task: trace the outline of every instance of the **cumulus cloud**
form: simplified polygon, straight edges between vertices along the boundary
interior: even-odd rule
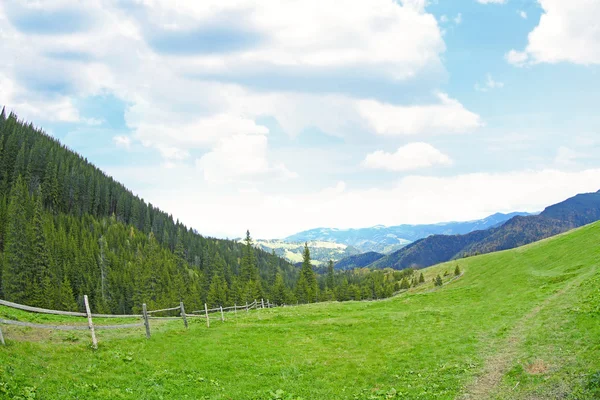
[[[201,186],[185,185],[166,192],[162,180],[174,180],[173,174],[153,175],[154,188],[145,188],[140,193],[162,208],[173,211],[175,217],[184,218],[186,222],[206,233],[232,237],[242,235],[248,227],[255,237],[270,238],[287,236],[300,230],[323,226],[342,228],[365,227],[381,224],[392,225],[407,223],[433,223],[452,220],[470,220],[484,217],[497,212],[525,211],[534,212],[579,193],[597,191],[600,187],[600,168],[567,172],[554,169],[511,171],[499,173],[470,173],[451,176],[431,176],[411,175],[403,178],[386,188],[357,188],[348,183],[336,183],[320,191],[282,194],[254,190],[241,195],[237,191],[230,195],[218,194]],[[141,170],[129,179],[147,178],[148,170]],[[111,170],[112,175],[127,176],[127,171]],[[203,206],[198,208],[198,201],[201,197]]]
[[[514,50],[510,50],[507,54],[506,52],[505,58],[509,63],[514,65],[517,66],[524,66],[526,63],[529,57],[527,53]]]
[[[380,169],[397,172],[414,170],[429,167],[436,165],[448,165],[452,164],[452,160],[448,156],[429,144],[421,142],[407,144],[399,148],[394,153],[390,153],[379,150],[372,153],[368,154],[362,163],[364,167],[372,169]]]
[[[527,19],[528,16],[526,12],[522,10],[518,10],[517,12],[519,16],[523,19]]]
[[[424,12],[425,1],[405,1],[400,4],[391,0],[376,0],[369,2],[354,0],[344,3],[344,12],[340,12],[338,3],[334,1],[309,0],[299,3],[292,0],[259,2],[248,0],[229,2],[210,0],[199,2],[179,2],[176,8],[169,0],[156,0],[144,3],[142,16],[136,22],[149,43],[159,41],[165,46],[153,46],[156,51],[170,51],[185,38],[195,39],[195,42],[206,43],[183,49],[179,54],[191,58],[196,69],[206,71],[240,71],[246,69],[299,67],[303,68],[372,67],[400,80],[413,76],[430,63],[439,63],[439,55],[445,48],[435,18]],[[226,51],[218,51],[208,38],[219,39]],[[251,35],[257,39],[247,42],[240,39]],[[411,40],[397,40],[410,32]],[[240,26],[237,32],[231,26]]]
[[[386,136],[428,134],[453,133],[462,133],[471,131],[484,125],[480,116],[466,109],[460,102],[444,93],[438,93],[439,102],[435,104],[407,106],[401,106],[383,103],[376,100],[360,100],[357,105],[360,114],[377,134]]]
[[[258,2],[247,0],[228,2],[214,0],[176,3],[165,0],[132,3],[91,0],[84,5],[74,0],[31,2],[8,0],[0,5],[0,70],[5,74],[0,99],[23,117],[42,123],[49,121],[96,124],[100,121],[82,118],[76,106],[83,99],[98,95],[110,94],[126,103],[125,123],[132,131],[129,140],[157,149],[167,162],[189,160],[191,152],[216,150],[223,139],[238,135],[268,135],[268,129],[256,120],[272,116],[288,135],[295,136],[307,128],[315,128],[337,137],[362,127],[371,127],[373,115],[366,121],[356,105],[362,100],[348,94],[305,93],[280,90],[256,91],[212,75],[250,73],[268,76],[274,71],[292,71],[296,74],[317,74],[353,70],[391,82],[415,79],[429,70],[441,67],[440,55],[446,50],[437,21],[425,9],[425,0],[374,0],[370,2],[355,0],[345,3],[345,13],[339,13],[339,4],[332,0],[311,0],[300,3],[291,0]]]
[[[527,46],[523,51],[511,50],[505,57],[511,63],[517,65],[544,63],[568,62],[585,65],[600,64],[600,29],[598,29],[598,17],[600,13],[600,2],[593,0],[539,0],[540,5],[544,11],[537,26],[529,33]]]
[[[196,160],[196,166],[202,170],[206,181],[214,183],[222,183],[240,180],[244,181],[262,178],[269,174],[275,178],[285,180],[294,178],[298,175],[290,171],[282,164],[270,165],[267,156],[267,137],[263,135],[256,135],[238,134],[231,137],[227,137],[220,140],[214,149]]]

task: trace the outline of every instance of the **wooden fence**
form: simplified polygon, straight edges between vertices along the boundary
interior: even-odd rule
[[[10,325],[26,327],[37,329],[62,330],[66,331],[75,330],[89,330],[91,336],[93,349],[97,349],[98,343],[95,333],[96,330],[125,329],[144,327],[147,339],[151,338],[150,320],[168,320],[181,319],[188,329],[188,318],[205,318],[207,327],[210,327],[210,313],[219,313],[220,321],[225,322],[225,312],[237,313],[239,309],[248,312],[252,309],[269,308],[275,307],[276,305],[262,299],[242,306],[220,307],[209,309],[206,304],[203,310],[194,311],[190,314],[186,313],[183,301],[176,307],[154,310],[147,310],[146,304],[142,304],[142,314],[134,314],[120,315],[91,313],[87,295],[84,295],[86,313],[77,312],[53,310],[23,305],[3,300],[0,300],[0,305],[33,313],[57,315],[87,318],[88,325],[61,325],[39,324],[14,320],[0,319],[0,344],[5,345],[5,339],[2,332],[1,325]],[[136,323],[109,325],[99,325],[94,323],[93,318],[122,318],[141,319],[143,322]],[[154,314],[173,312],[174,310],[179,316],[154,316]]]

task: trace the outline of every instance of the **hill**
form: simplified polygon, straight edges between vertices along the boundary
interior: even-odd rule
[[[0,115],[0,298],[28,305],[64,310],[83,310],[83,295],[88,295],[94,312],[121,314],[131,314],[139,311],[143,302],[151,308],[163,308],[180,299],[194,309],[202,308],[205,303],[214,306],[240,304],[262,298],[278,303],[323,301],[346,295],[348,281],[370,298],[392,295],[396,284],[395,275],[388,272],[348,275],[346,280],[317,276],[310,262],[303,271],[279,257],[255,247],[251,237],[244,243],[205,237],[139,197],[80,156],[32,125],[18,120],[14,114],[6,115],[3,109]]]
[[[356,268],[361,268],[365,267],[374,262],[384,257],[385,255],[380,253],[374,252],[367,252],[359,254],[350,256],[342,259],[335,264],[335,268],[341,270],[346,270]]]
[[[472,232],[465,235],[434,235],[418,241],[375,262],[368,267],[380,268],[389,267],[396,269],[400,269],[412,267],[421,268],[457,258],[513,248],[552,236],[595,221],[600,220],[600,192],[580,194],[555,205],[549,206],[540,215],[524,216],[515,216],[499,227]]]
[[[448,235],[463,234],[498,226],[517,215],[523,216],[529,214],[516,212],[508,214],[497,213],[484,219],[464,222],[451,222],[423,225],[375,226],[370,228],[350,229],[319,228],[301,232],[288,237],[283,240],[293,242],[318,241],[325,241],[343,244],[357,248],[361,252],[372,251],[382,253],[391,253],[403,247],[412,242],[431,235],[442,234]]]
[[[248,313],[226,314],[225,323],[216,318],[208,329],[203,320],[190,317],[190,329],[184,329],[181,321],[153,321],[153,338],[145,340],[143,327],[136,331],[98,331],[100,346],[97,352],[89,349],[89,332],[33,331],[29,328],[2,325],[8,345],[0,348],[0,389],[5,397],[106,399],[110,398],[133,399],[187,398],[272,400],[276,399],[371,400],[398,399],[494,399],[503,400],[564,399],[593,400],[600,396],[600,291],[600,224],[595,224],[524,247],[455,261],[422,270],[427,282],[386,301],[327,303],[259,310]],[[31,315],[0,307],[0,317],[57,324],[66,317]],[[445,285],[435,288],[430,281],[439,274]],[[455,279],[452,272],[458,264],[463,274]]]

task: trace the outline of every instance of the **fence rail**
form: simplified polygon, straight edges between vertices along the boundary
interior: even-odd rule
[[[15,309],[34,313],[78,317],[85,317],[88,321],[88,325],[73,325],[63,324],[59,325],[47,324],[41,324],[0,318],[0,325],[8,325],[40,329],[67,331],[80,330],[89,330],[92,338],[92,348],[97,349],[97,340],[95,334],[95,330],[105,330],[138,328],[145,327],[146,335],[150,339],[150,320],[171,320],[182,319],[186,329],[188,326],[187,317],[198,318],[206,318],[207,327],[210,327],[210,313],[220,313],[220,321],[225,322],[225,312],[229,313],[244,310],[247,312],[252,309],[267,308],[277,307],[267,299],[266,306],[262,298],[260,302],[255,300],[251,303],[240,306],[236,305],[227,307],[216,307],[209,310],[206,303],[204,310],[197,310],[189,314],[185,312],[184,303],[181,301],[179,306],[155,310],[146,310],[146,304],[143,304],[143,314],[137,314],[118,315],[110,314],[94,314],[89,311],[87,295],[85,295],[86,313],[68,311],[54,310],[24,305],[0,299],[0,305]],[[141,318],[144,322],[112,325],[98,325],[93,323],[93,318]],[[170,311],[178,311],[180,316],[153,316],[152,314]],[[0,344],[5,345],[5,340],[0,327]]]

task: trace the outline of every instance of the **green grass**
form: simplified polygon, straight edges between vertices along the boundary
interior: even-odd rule
[[[100,349],[90,350],[88,332],[51,332],[2,326],[8,345],[0,350],[0,397],[45,399],[66,398],[159,399],[378,399],[396,398],[419,399],[489,398],[500,399],[600,399],[600,223],[521,248],[457,261],[424,269],[427,283],[391,299],[373,302],[330,303],[255,311],[230,315],[224,323],[213,319],[209,330],[202,319],[194,319],[186,331],[181,321],[153,321],[153,337],[146,341],[143,330],[99,331]],[[0,307],[0,317],[44,323],[72,320],[54,316],[39,316]],[[448,283],[458,262],[464,275],[436,290],[430,280],[437,274],[450,273],[444,280]],[[96,323],[115,323],[107,320]]]

